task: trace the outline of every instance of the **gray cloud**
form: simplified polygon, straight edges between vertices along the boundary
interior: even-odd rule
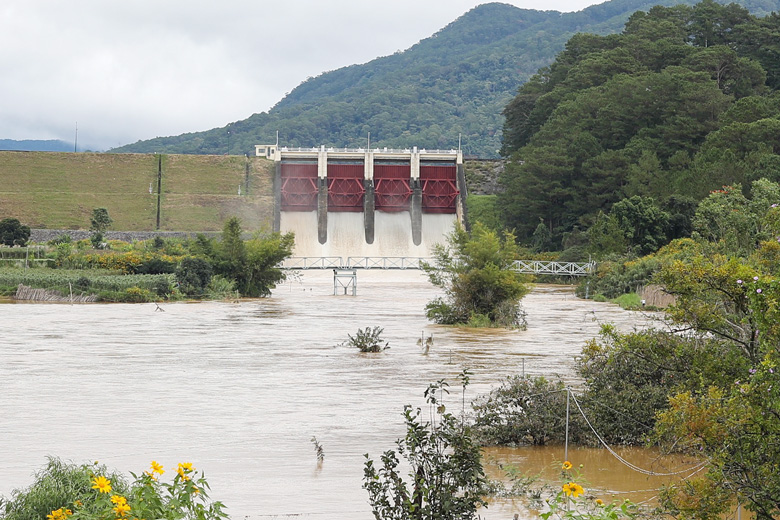
[[[0,8],[0,113],[0,138],[23,139],[60,139],[73,142],[77,121],[79,144],[105,149],[143,139],[211,129],[267,110],[308,77],[411,47],[481,2],[473,0],[445,0],[380,2],[363,0],[237,0],[221,2],[170,0],[134,0],[119,2],[100,0],[5,0]],[[543,4],[528,0],[510,2],[521,8],[575,11],[597,2],[590,0],[552,0]]]

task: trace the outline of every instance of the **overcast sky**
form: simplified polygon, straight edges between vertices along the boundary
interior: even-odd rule
[[[485,1],[463,0],[209,0],[1,0],[0,5],[0,139],[59,139],[73,143],[77,126],[79,146],[104,149],[155,137],[212,129],[267,110],[309,76],[405,50]],[[508,0],[517,7],[575,12],[603,0]]]

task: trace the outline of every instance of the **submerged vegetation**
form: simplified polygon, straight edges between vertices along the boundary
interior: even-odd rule
[[[500,235],[477,222],[470,233],[459,226],[450,234],[446,245],[436,244],[433,249],[433,263],[423,264],[423,268],[432,284],[443,289],[446,295],[426,304],[426,312],[429,319],[441,324],[456,324],[482,327],[486,326],[517,327],[522,325],[522,314],[519,301],[529,290],[524,276],[512,268],[512,264],[517,258],[517,246],[511,233]]]
[[[355,335],[348,334],[348,339],[346,343],[350,346],[357,348],[362,352],[366,353],[371,352],[380,352],[389,348],[389,343],[382,340],[381,335],[384,329],[378,326],[372,327],[367,327],[364,329],[358,329]]]

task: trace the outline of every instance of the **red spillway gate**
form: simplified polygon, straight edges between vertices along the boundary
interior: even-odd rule
[[[391,212],[410,211],[410,206],[409,199],[412,193],[410,185],[410,168],[409,164],[379,164],[375,163],[374,168],[375,202],[375,209],[387,212]]]
[[[365,168],[363,164],[342,164],[329,162],[327,168],[328,192],[328,211],[347,211],[356,212],[363,211],[363,198],[365,190],[363,182]]]
[[[317,198],[318,190],[317,181],[318,167],[316,163],[283,163],[281,165],[281,211],[312,211],[317,210]]]
[[[457,187],[457,168],[455,164],[438,165],[430,164],[421,164],[420,169],[420,178],[423,192],[422,211],[426,213],[456,213],[456,202],[459,191]]]

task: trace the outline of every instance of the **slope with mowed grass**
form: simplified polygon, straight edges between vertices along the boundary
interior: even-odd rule
[[[227,219],[233,216],[239,217],[245,230],[269,229],[272,223],[273,209],[272,183],[273,163],[263,158],[239,156],[168,155],[136,154],[61,153],[38,152],[0,152],[0,218],[14,217],[33,228],[68,229],[88,229],[92,209],[105,206],[113,220],[112,230],[151,231],[157,229],[158,193],[158,167],[161,171],[160,222],[159,231],[219,231]]]

